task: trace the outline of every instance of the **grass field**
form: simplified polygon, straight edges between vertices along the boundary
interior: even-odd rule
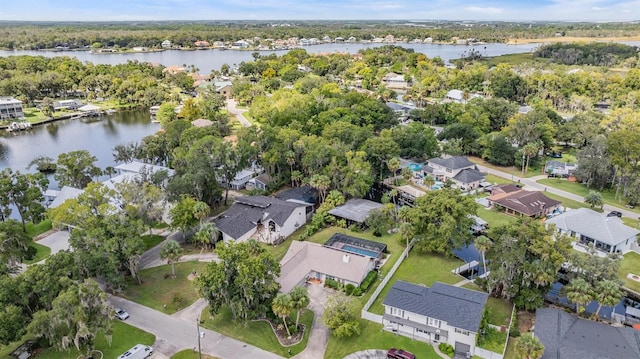
[[[114,320],[113,325],[114,330],[113,333],[111,346],[108,345],[106,340],[103,335],[99,334],[96,339],[95,348],[104,354],[103,358],[115,358],[128,350],[137,344],[153,345],[156,336],[119,321]],[[51,348],[36,356],[40,359],[63,359],[76,358],[79,354],[77,350],[59,352]]]
[[[48,257],[51,253],[51,249],[47,246],[41,245],[36,242],[30,241],[28,244],[28,246],[36,248],[36,253],[35,255],[32,259],[28,260],[24,260],[25,265],[26,264],[31,264],[36,263]]]
[[[540,166],[535,163],[531,164],[529,169],[527,173],[523,176],[521,169],[513,166],[505,167],[492,164],[481,158],[480,157],[468,156],[468,158],[470,161],[483,166],[489,168],[519,177],[531,177],[536,176],[541,174]]]
[[[166,238],[159,235],[143,235],[141,237],[145,245],[145,250],[148,250],[154,247],[161,242]]]
[[[51,220],[45,220],[37,224],[31,223],[26,223],[26,231],[27,235],[33,239],[39,235],[48,231],[52,228]],[[30,260],[25,260],[24,263],[27,264],[32,264],[40,261],[44,259],[49,256],[51,252],[50,248],[39,244],[36,242],[32,241],[27,244],[31,247],[36,248],[36,255]]]
[[[499,56],[489,57],[485,57],[480,60],[481,62],[486,64],[490,67],[493,66],[497,66],[498,64],[505,63],[512,65],[512,66],[519,65],[526,63],[540,63],[547,62],[543,60],[545,59],[536,58],[535,59],[531,53],[519,53],[515,54],[507,54]]]
[[[538,183],[559,189],[579,196],[584,197],[588,194],[590,190],[598,190],[596,189],[590,189],[585,185],[580,183],[567,181],[567,180],[555,178],[550,178],[548,179],[542,179],[537,181]],[[604,203],[612,206],[616,206],[622,208],[627,204],[627,202],[619,199],[615,199],[615,190],[610,189],[606,189],[600,192]],[[640,208],[628,209],[626,209],[640,214]]]
[[[550,198],[560,201],[564,207],[573,209],[584,208],[589,208],[591,207],[590,206],[584,203],[580,202],[555,194],[549,192],[545,192],[544,195]],[[600,212],[602,212],[602,210],[598,208],[591,208],[595,211]]]
[[[632,290],[640,293],[640,283],[636,281],[627,278],[628,273],[632,273],[636,275],[640,275],[640,254],[633,252],[627,252],[624,256],[620,267],[618,273],[620,279],[624,282],[624,286]]]
[[[430,287],[434,282],[441,282],[451,284],[457,283],[465,278],[450,272],[454,269],[463,264],[463,262],[456,258],[451,258],[430,254],[423,254],[412,251],[407,259],[405,259],[391,279],[383,289],[372,305],[369,311],[376,314],[383,314],[384,310],[382,303],[392,285],[398,280],[402,280],[416,284],[423,284]]]
[[[229,308],[224,308],[214,317],[212,317],[207,306],[203,311],[200,317],[204,319],[202,326],[220,333],[282,356],[288,357],[288,350],[290,349],[293,356],[302,351],[306,346],[310,330],[306,330],[302,342],[296,345],[289,347],[285,347],[281,346],[270,325],[263,321],[251,321],[244,323],[234,323]],[[313,321],[313,312],[307,309],[300,317],[300,322],[310,329]]]
[[[499,326],[503,325],[508,327],[510,323],[512,312],[513,307],[511,303],[503,299],[497,298],[490,296],[487,302],[486,308],[490,309],[489,323]]]
[[[505,346],[507,338],[507,333],[499,331],[500,330],[487,330],[484,341],[479,347],[501,354],[505,350]]]
[[[171,355],[171,359],[217,359],[219,358],[214,357],[204,354],[200,357],[198,352],[194,350],[190,349],[189,349],[178,352],[172,356]]]
[[[517,183],[509,179],[505,179],[505,178],[490,174],[487,174],[485,178],[486,181],[491,183],[494,184],[508,184]]]
[[[44,220],[37,224],[31,223],[27,223],[26,226],[26,233],[32,238],[33,238],[45,232],[46,232],[52,228],[52,225],[51,220],[47,219],[48,220]]]
[[[513,222],[518,221],[516,217],[508,215],[504,213],[496,211],[492,209],[488,209],[477,203],[477,215],[488,223],[490,228],[496,227],[513,223]]]
[[[379,349],[386,350],[390,348],[401,348],[415,354],[417,358],[424,359],[433,359],[440,358],[429,344],[419,341],[415,341],[407,337],[396,335],[382,330],[382,324],[377,324],[360,318],[361,331],[360,335],[349,337],[351,338],[338,338],[331,335],[324,358],[331,359],[342,358],[351,353],[367,349]]]
[[[132,282],[128,285],[127,290],[123,293],[123,297],[149,307],[165,313],[172,314],[187,307],[197,300],[199,296],[193,283],[186,278],[192,271],[202,272],[207,264],[195,261],[175,263],[176,278],[171,278],[171,266],[169,265],[146,269],[140,271],[140,275],[143,282],[141,285]]]

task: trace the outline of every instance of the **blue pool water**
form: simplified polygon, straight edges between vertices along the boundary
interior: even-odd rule
[[[409,168],[414,171],[418,171],[422,169],[422,165],[413,163],[412,163],[408,165],[408,169]]]
[[[343,245],[341,248],[342,250],[357,254],[363,255],[366,256],[373,258],[377,258],[379,253],[361,248],[348,245]]]

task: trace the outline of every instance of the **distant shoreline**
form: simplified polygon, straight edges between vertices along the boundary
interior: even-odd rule
[[[518,44],[541,43],[570,42],[612,42],[635,41],[640,41],[640,36],[616,37],[585,37],[563,36],[554,37],[525,39],[510,39],[505,43],[511,45]]]

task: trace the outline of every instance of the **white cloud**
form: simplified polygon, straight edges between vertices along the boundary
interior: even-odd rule
[[[492,7],[487,7],[469,6],[471,7],[466,7],[463,9],[473,13],[490,14],[498,14],[503,13],[504,9],[500,8]]]

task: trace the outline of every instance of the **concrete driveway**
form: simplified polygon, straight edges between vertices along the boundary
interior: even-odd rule
[[[69,239],[70,233],[67,231],[57,231],[37,241],[37,243],[48,247],[51,249],[51,254],[54,254],[60,251],[70,249],[69,243]]]
[[[309,293],[310,301],[309,309],[314,312],[314,318],[309,338],[307,344],[307,348],[293,358],[299,359],[311,359],[324,358],[325,353],[330,333],[330,329],[326,327],[322,321],[322,315],[324,311],[326,302],[328,297],[334,294],[333,290],[327,289],[320,285],[308,284],[307,287]]]

